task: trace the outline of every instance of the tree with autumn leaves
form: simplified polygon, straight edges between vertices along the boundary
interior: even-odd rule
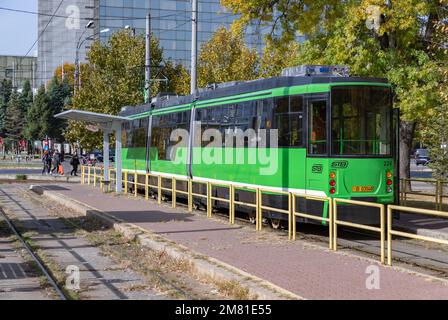
[[[231,31],[220,27],[210,40],[201,46],[198,62],[198,86],[203,87],[211,83],[239,80],[248,80],[279,75],[282,69],[289,66],[310,64],[348,65],[352,75],[388,78],[394,88],[394,106],[401,108],[401,176],[409,176],[409,159],[413,136],[417,127],[421,131],[431,127],[431,119],[438,116],[443,95],[441,91],[447,64],[446,37],[441,33],[447,17],[447,0],[402,0],[390,1],[368,0],[338,1],[332,0],[222,0],[222,4],[241,17],[232,26]],[[73,100],[73,107],[93,111],[117,114],[122,106],[143,103],[143,89],[144,39],[119,32],[113,36],[107,44],[95,43],[89,53],[89,62],[84,73],[82,90]],[[169,91],[179,94],[189,94],[190,74],[182,67],[161,60],[161,51],[156,42],[152,46],[153,65],[161,64],[167,67],[152,70],[152,75],[162,72],[168,80],[163,89],[160,82],[154,82],[152,92]],[[264,27],[271,27],[271,32],[267,34],[262,56],[244,44],[244,27],[255,21]],[[71,123],[66,135],[71,140],[81,138],[85,146],[99,145],[100,138],[85,130],[84,125]],[[297,34],[305,35],[305,41],[298,43],[296,39]]]
[[[117,115],[124,106],[143,104],[144,98],[145,37],[141,35],[134,36],[126,30],[122,30],[113,34],[105,44],[99,41],[94,42],[87,54],[88,62],[81,69],[81,87],[72,100],[72,104],[67,108]],[[159,42],[155,37],[151,37],[151,79],[166,79],[166,82],[152,81],[151,90],[153,97],[159,92],[181,92],[184,88],[178,84],[181,80],[181,75],[186,73],[183,67],[163,59],[163,49],[159,46]],[[69,142],[75,143],[79,142],[82,147],[88,149],[100,148],[102,144],[102,135],[88,130],[84,123],[70,121],[64,135]],[[64,70],[71,70],[68,66],[64,66]],[[58,72],[62,73],[62,68],[58,68]]]
[[[254,21],[272,29],[267,36],[268,43],[284,57],[287,65],[315,64],[346,65],[350,67],[352,75],[388,78],[394,88],[394,105],[400,108],[401,114],[400,143],[400,176],[409,177],[410,171],[409,160],[415,131],[418,125],[431,129],[431,117],[437,117],[442,100],[441,94],[444,76],[447,66],[447,38],[440,33],[440,25],[446,26],[448,15],[447,0],[396,0],[392,1],[374,0],[355,0],[349,1],[325,0],[222,0],[222,4],[241,17],[231,27],[240,33],[248,25]],[[306,35],[306,40],[291,51],[287,45],[294,43],[297,33]]]

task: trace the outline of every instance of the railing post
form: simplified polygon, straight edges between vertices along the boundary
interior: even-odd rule
[[[125,192],[123,193],[127,194],[128,192],[128,173],[126,170],[124,173],[124,186]]]
[[[103,169],[100,169],[100,189],[103,190],[103,186],[104,174]]]
[[[161,204],[162,200],[162,179],[161,175],[158,175],[158,204]]]
[[[385,232],[386,234],[385,225],[385,209],[383,204],[380,209],[380,225],[381,231],[380,235],[381,239],[380,247],[381,251],[381,263],[384,264],[385,262]]]
[[[333,250],[336,251],[337,251],[337,203],[335,197],[333,200]]]
[[[145,177],[145,199],[148,200],[149,198],[149,185],[148,187],[149,181],[149,176],[146,172]]]
[[[96,173],[96,169],[94,166],[93,171],[93,186],[96,187],[96,178],[97,180]]]
[[[172,208],[176,208],[176,180],[173,176],[172,181]]]
[[[138,174],[136,170],[134,173],[134,197],[137,197],[138,191]]]
[[[403,189],[404,187],[403,178],[400,178],[399,181],[399,204],[401,205],[403,202]]]
[[[229,188],[229,222],[232,226],[235,222],[235,205],[234,201],[235,195],[235,190],[234,185],[230,185]]]
[[[193,194],[192,187],[192,182],[191,178],[188,178],[188,212],[192,212],[193,203],[193,199],[192,192]]]
[[[84,171],[85,167],[83,166],[81,166],[81,184],[84,184],[85,180],[84,182],[85,176],[84,178],[85,172],[84,174],[85,170]]]
[[[407,180],[406,178],[402,179],[404,180],[404,189],[403,193],[404,191],[403,198],[403,205],[406,206],[407,200]],[[411,184],[411,180],[409,183]]]
[[[444,182],[440,180],[439,181],[439,211],[443,211],[443,186]]]
[[[390,267],[392,264],[392,236],[391,232],[392,226],[392,210],[388,205],[387,210],[387,263]]]
[[[334,228],[333,219],[334,212],[333,207],[333,203],[331,198],[328,198],[329,222],[329,246],[330,250],[333,250],[333,226]]]
[[[211,200],[212,194],[212,189],[210,181],[209,183],[208,181],[206,185],[207,193],[207,217],[209,217],[209,219],[212,215],[212,198]]]
[[[288,194],[288,239],[291,240],[292,240],[292,216],[294,213],[294,208],[292,203],[294,196],[290,191]]]
[[[90,180],[91,182],[91,167],[88,167],[88,185],[92,184],[91,183]]]
[[[261,192],[259,188],[257,188],[256,191],[256,231],[261,231],[262,227],[261,226],[262,218],[259,216],[262,216],[261,201],[262,203],[261,196]]]

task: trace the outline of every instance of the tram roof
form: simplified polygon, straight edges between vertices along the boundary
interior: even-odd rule
[[[204,101],[247,93],[273,89],[278,88],[296,86],[313,84],[338,83],[354,83],[358,82],[369,83],[388,83],[387,79],[383,78],[353,77],[316,76],[315,76],[283,76],[242,82],[235,81],[223,87],[218,87],[215,89],[199,89],[197,95],[177,96],[169,96],[164,99],[158,99],[153,103],[154,109],[159,109],[189,104],[195,101]],[[120,114],[122,116],[127,116],[135,114],[139,114],[150,110],[150,105],[146,104],[133,107],[125,107]]]

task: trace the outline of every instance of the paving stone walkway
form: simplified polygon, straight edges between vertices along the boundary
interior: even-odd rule
[[[218,219],[207,219],[204,215],[187,213],[183,208],[173,209],[166,205],[159,205],[155,202],[142,199],[111,194],[105,194],[91,186],[74,184],[45,185],[44,187],[65,197],[79,201],[97,209],[156,233],[185,246],[199,253],[210,256],[275,284],[308,299],[448,299],[448,285],[433,278],[404,271],[399,268],[383,266],[364,258],[338,253],[301,241],[291,242],[269,232],[256,232],[250,228],[236,225],[231,226]],[[380,289],[369,289],[366,285],[370,265],[378,266],[380,281]]]

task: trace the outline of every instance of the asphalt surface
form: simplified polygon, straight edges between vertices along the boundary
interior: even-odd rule
[[[35,167],[37,168],[30,168],[36,166],[35,162],[29,167],[22,168],[16,167],[18,168],[10,167],[2,167],[0,164],[0,174],[41,174],[43,168]],[[66,161],[62,163],[65,174],[66,175],[70,173],[73,167],[69,164],[70,163]],[[78,170],[78,174],[80,174],[80,170]],[[23,167],[23,164],[19,165]]]
[[[427,179],[432,178],[432,169],[427,166],[421,165],[417,166],[414,159],[411,159],[410,169],[411,173],[411,178],[423,178]]]

